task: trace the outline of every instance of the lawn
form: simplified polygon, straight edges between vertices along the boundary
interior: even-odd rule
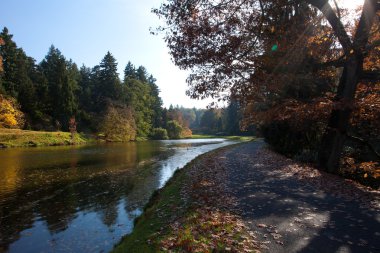
[[[0,128],[0,147],[23,147],[46,146],[71,145],[74,144],[84,144],[92,141],[82,134],[75,133],[73,141],[71,138],[71,133],[67,132],[53,132],[37,131],[33,131],[17,129],[8,129]]]

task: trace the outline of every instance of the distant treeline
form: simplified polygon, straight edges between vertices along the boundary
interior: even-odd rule
[[[36,130],[68,130],[70,119],[75,119],[77,130],[83,132],[100,133],[108,140],[134,140],[137,136],[144,137],[150,137],[159,139],[188,137],[192,133],[191,129],[201,133],[214,134],[218,133],[235,134],[241,133],[239,129],[240,108],[237,103],[231,103],[227,109],[208,109],[210,110],[180,108],[171,106],[169,109],[163,108],[156,80],[143,66],[136,67],[129,61],[125,68],[123,81],[117,72],[117,61],[108,51],[99,64],[91,68],[85,66],[79,67],[72,60],[68,60],[57,48],[51,45],[45,58],[39,63],[31,57],[27,56],[23,49],[17,46],[7,28],[4,28],[0,36],[0,55],[2,59],[0,69],[0,103],[4,106],[0,112],[0,126],[5,127],[15,127]]]
[[[164,114],[169,116],[170,119],[174,119],[179,122],[183,125],[189,127],[193,133],[201,134],[222,135],[240,135],[253,134],[254,130],[253,125],[243,131],[240,126],[240,122],[242,118],[242,111],[239,103],[233,101],[225,108],[216,108],[206,109],[186,108],[177,106],[177,107],[170,106],[168,110],[164,109]]]

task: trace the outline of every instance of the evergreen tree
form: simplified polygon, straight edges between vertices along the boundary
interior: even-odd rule
[[[136,70],[133,64],[129,61],[126,66],[124,72],[124,82],[125,82],[127,78],[134,79],[138,78],[137,77]]]
[[[80,69],[79,72],[78,92],[79,102],[79,106],[84,110],[90,111],[92,106],[92,95],[93,89],[92,74],[91,69],[83,65]]]
[[[143,66],[139,66],[137,70],[136,71],[136,78],[142,82],[147,83],[145,82],[149,82],[148,81],[147,75],[148,75],[145,67]]]
[[[152,119],[153,127],[157,128],[162,126],[162,113],[163,113],[162,109],[162,105],[163,103],[161,98],[159,95],[160,90],[159,89],[155,82],[156,82],[156,79],[152,76],[154,75],[150,75],[148,79],[148,83],[150,86],[151,91],[150,95],[152,99],[152,104],[153,114]]]
[[[18,72],[19,54],[20,53],[15,42],[12,39],[13,35],[11,35],[6,27],[4,27],[0,36],[2,40],[2,43],[0,47],[0,53],[3,61],[2,63],[4,72],[2,79],[2,85],[6,94],[16,98],[17,96],[17,83],[18,75],[17,77]]]
[[[48,82],[49,106],[49,111],[55,123],[57,121],[63,126],[67,129],[69,118],[76,113],[77,106],[74,91],[75,93],[76,81],[71,74],[70,76],[69,63],[65,59],[61,52],[52,45],[49,50],[49,51],[44,60],[40,64],[43,71],[46,77]]]
[[[140,81],[135,79],[128,79],[126,83],[126,90],[128,105],[134,109],[134,113],[136,121],[137,130],[138,136],[148,136],[152,128],[152,119],[154,112],[152,108],[152,103],[151,88],[149,84]]]
[[[225,116],[226,120],[225,119],[226,124],[225,128],[226,132],[230,135],[237,135],[241,134],[239,123],[239,122],[241,119],[240,107],[238,102],[233,100],[231,100],[226,110]]]
[[[94,93],[98,108],[100,111],[106,108],[107,103],[110,101],[117,100],[121,98],[121,94],[122,90],[121,83],[117,71],[117,63],[115,59],[109,51],[102,60],[99,66],[94,67],[95,87],[95,93]]]

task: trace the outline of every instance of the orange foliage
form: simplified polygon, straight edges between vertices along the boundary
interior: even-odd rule
[[[181,138],[187,138],[192,136],[192,132],[191,129],[190,129],[187,127],[183,127],[181,133]]]
[[[256,111],[253,105],[251,104],[246,107],[244,111],[245,116],[242,125],[246,127],[252,124],[259,124],[257,125],[268,124],[274,121],[289,121],[291,126],[299,129],[305,127],[304,123],[306,120],[310,122],[317,122],[326,121],[332,109],[333,105],[332,101],[327,98],[318,98],[309,103],[305,103],[295,100],[288,100],[281,104],[264,111]]]

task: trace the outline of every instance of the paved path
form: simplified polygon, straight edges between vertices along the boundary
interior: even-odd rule
[[[227,184],[229,192],[238,200],[234,211],[241,215],[245,221],[256,235],[257,240],[262,241],[262,252],[380,252],[380,210],[366,205],[364,201],[353,200],[311,183],[306,179],[302,180],[285,169],[290,161],[282,157],[283,161],[271,161],[271,157],[262,158],[263,142],[259,141],[240,145],[227,151],[224,155],[224,165],[228,174],[228,180]]]

